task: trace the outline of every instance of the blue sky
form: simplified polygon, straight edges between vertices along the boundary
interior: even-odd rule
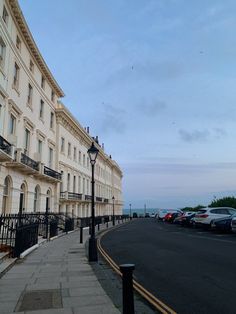
[[[66,94],[63,101],[84,127],[89,125],[92,135],[98,135],[100,142],[105,144],[105,149],[120,165],[124,173],[123,184],[125,207],[131,202],[133,207],[143,207],[145,203],[150,207],[181,207],[200,203],[206,205],[216,196],[236,195],[236,127],[236,77],[236,36],[235,1],[203,0],[198,1],[178,0],[71,0],[66,2],[62,0],[50,0],[32,1],[20,0],[20,5],[37,44],[50,69]]]

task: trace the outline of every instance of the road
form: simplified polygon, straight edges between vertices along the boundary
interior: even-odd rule
[[[217,234],[199,229],[195,229],[183,228],[180,226],[159,222],[155,219],[137,219],[104,235],[101,241],[102,246],[118,265],[124,263],[134,263],[136,267],[134,274],[136,280],[155,296],[178,313],[185,314],[236,314],[236,299],[235,295],[236,289],[236,235]]]

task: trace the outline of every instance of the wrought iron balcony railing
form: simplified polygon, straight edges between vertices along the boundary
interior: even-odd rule
[[[44,166],[44,174],[45,174],[49,176],[58,180],[61,180],[61,173],[58,172],[48,167]]]
[[[102,197],[96,197],[96,201],[101,202],[102,202]]]
[[[105,198],[104,199],[104,203],[108,203],[109,200]]]
[[[1,136],[0,137],[0,149],[6,153],[9,154],[11,154],[12,145]]]
[[[68,199],[75,200],[81,200],[82,198],[82,194],[72,192],[68,192]]]
[[[92,200],[92,196],[90,195],[85,195],[85,200]]]
[[[39,162],[37,162],[26,155],[27,154],[21,153],[21,161],[20,159],[21,163],[22,163],[27,166],[37,171],[39,171]]]

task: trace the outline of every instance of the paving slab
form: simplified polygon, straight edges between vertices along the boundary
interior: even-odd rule
[[[113,303],[101,286],[86,256],[85,245],[79,243],[79,232],[75,232],[58,238],[53,241],[45,242],[36,250],[32,252],[22,260],[16,262],[12,268],[0,279],[0,314],[6,314],[77,314],[95,313],[114,314],[121,313],[115,307]],[[86,233],[83,239],[86,240]]]

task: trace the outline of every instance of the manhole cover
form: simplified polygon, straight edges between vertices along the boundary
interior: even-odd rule
[[[28,291],[23,294],[18,302],[15,312],[28,311],[32,310],[36,310],[53,309],[62,308],[62,302],[60,290],[59,289],[57,290],[42,290]]]

